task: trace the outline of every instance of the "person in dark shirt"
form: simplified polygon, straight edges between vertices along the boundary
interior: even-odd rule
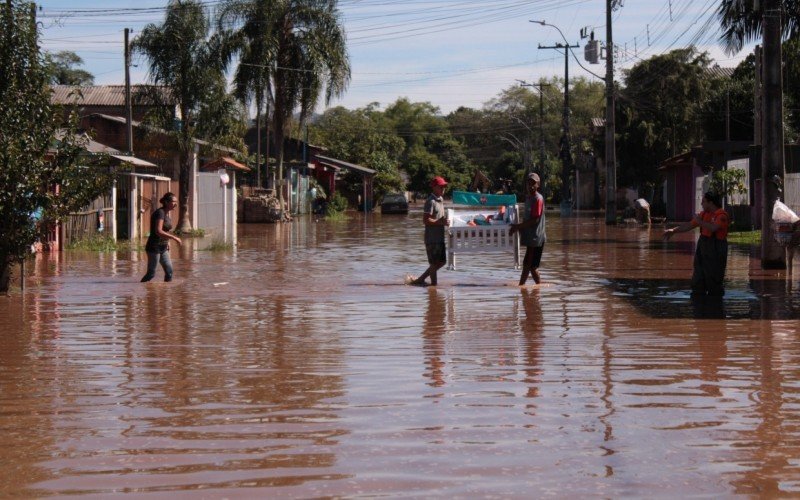
[[[148,282],[155,276],[156,266],[160,263],[165,273],[165,281],[168,282],[172,280],[173,270],[169,254],[169,240],[173,240],[179,245],[181,245],[181,239],[167,231],[172,230],[172,222],[168,214],[177,206],[177,198],[173,193],[168,192],[159,200],[162,206],[151,215],[150,233],[145,248],[148,257],[147,272],[145,276],[141,279],[141,282]]]
[[[540,177],[535,173],[529,173],[526,179],[526,199],[521,223],[512,224],[509,233],[519,232],[520,245],[527,247],[523,262],[522,271],[519,282],[519,286],[524,286],[529,275],[533,277],[534,281],[537,285],[541,283],[539,268],[543,251],[543,247],[546,241],[544,203],[544,198],[538,191],[540,184]]]

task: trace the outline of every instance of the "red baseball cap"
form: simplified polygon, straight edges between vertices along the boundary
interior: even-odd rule
[[[448,184],[446,180],[442,177],[440,176],[436,176],[431,180],[430,185],[433,186],[444,186]]]

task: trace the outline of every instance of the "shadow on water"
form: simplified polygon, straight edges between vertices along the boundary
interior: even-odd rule
[[[800,318],[800,292],[794,290],[790,281],[763,279],[752,279],[747,283],[729,283],[725,298],[705,297],[691,297],[691,281],[687,279],[624,279],[616,278],[606,282],[614,291],[614,295],[625,299],[645,315],[655,318],[736,319],[770,319],[787,320]]]

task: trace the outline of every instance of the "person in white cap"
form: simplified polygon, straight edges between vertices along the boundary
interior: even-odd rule
[[[429,266],[425,272],[417,278],[410,281],[411,285],[424,286],[428,284],[424,281],[430,276],[430,285],[437,286],[437,271],[446,264],[445,227],[449,225],[444,206],[443,194],[447,184],[446,180],[439,175],[432,179],[430,184],[432,193],[428,197],[425,203],[423,213],[423,220],[425,227],[425,234],[424,238]]]
[[[545,224],[544,197],[537,191],[540,185],[540,176],[535,173],[529,173],[526,179],[526,190],[525,207],[522,214],[523,222],[511,225],[510,231],[511,235],[518,230],[520,234],[520,244],[526,247],[526,251],[523,262],[522,271],[519,282],[519,286],[524,286],[529,275],[533,277],[534,281],[537,285],[541,283],[541,279],[538,269],[540,265],[544,245],[546,241]]]

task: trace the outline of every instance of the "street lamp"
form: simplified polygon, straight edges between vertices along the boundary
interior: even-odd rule
[[[570,215],[572,210],[570,182],[570,174],[572,170],[572,163],[570,139],[569,98],[569,55],[571,47],[577,47],[578,45],[571,46],[561,30],[557,26],[548,23],[542,20],[530,20],[534,23],[555,28],[563,38],[564,44],[558,43],[553,46],[545,46],[539,45],[539,49],[564,49],[565,59],[564,109],[563,112],[563,135],[560,142],[561,149],[560,154],[562,161],[562,167],[561,178],[562,182],[560,210],[562,216]]]

